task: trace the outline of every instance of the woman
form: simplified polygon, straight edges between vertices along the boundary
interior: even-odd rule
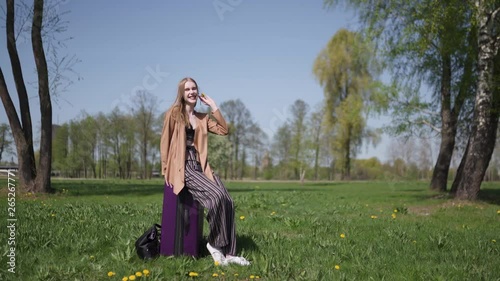
[[[236,239],[234,219],[234,205],[231,197],[218,176],[213,173],[207,160],[208,150],[208,132],[220,135],[228,135],[227,125],[216,104],[209,96],[202,94],[198,96],[198,84],[190,77],[182,79],[179,83],[177,97],[173,105],[165,114],[160,146],[162,166],[162,170],[166,183],[173,187],[173,191],[176,195],[184,188],[204,207],[208,209],[207,219],[210,231],[208,238],[207,248],[211,254],[215,262],[224,265],[231,263],[242,265],[250,264],[245,258],[236,256]],[[212,118],[206,113],[195,112],[195,108],[198,98],[206,105],[210,107]]]

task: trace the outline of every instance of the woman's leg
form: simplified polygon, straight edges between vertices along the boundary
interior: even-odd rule
[[[188,190],[192,195],[194,199],[198,201],[203,207],[207,208],[207,220],[209,224],[210,233],[209,231],[208,241],[211,245],[222,249],[223,253],[226,254],[234,255],[236,251],[236,245],[234,219],[234,204],[232,199],[225,188],[213,182],[204,175],[203,173],[190,171],[189,176],[186,177],[185,184]]]
[[[208,210],[207,217],[210,231],[208,238],[208,242],[213,246],[221,249],[224,255],[236,255],[236,240],[234,218],[234,203],[227,190],[222,183],[216,176],[216,182],[211,181],[201,170],[201,167],[193,160],[192,155],[188,155],[188,161],[185,168],[185,187],[200,204]]]

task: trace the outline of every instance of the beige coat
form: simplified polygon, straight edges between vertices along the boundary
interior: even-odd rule
[[[186,141],[185,124],[180,120],[172,115],[174,108],[170,108],[165,114],[160,146],[162,175],[164,175],[167,183],[173,187],[173,191],[176,195],[184,188],[185,168]],[[213,173],[207,160],[208,156],[208,132],[214,133],[220,135],[228,135],[228,128],[226,122],[218,108],[215,112],[212,112],[212,118],[206,113],[195,112],[196,122],[194,145],[199,154],[201,166],[205,175],[214,182]]]

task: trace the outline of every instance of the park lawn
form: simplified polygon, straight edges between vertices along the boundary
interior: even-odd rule
[[[16,194],[16,274],[7,272],[8,237],[6,211],[7,207],[6,180],[1,178],[1,210],[0,236],[2,255],[0,280],[118,280],[147,269],[150,273],[135,280],[500,280],[500,183],[483,183],[482,201],[472,203],[452,200],[442,195],[429,191],[425,182],[341,182],[300,184],[292,182],[227,182],[227,186],[235,202],[238,243],[238,250],[253,263],[248,267],[232,266],[218,268],[205,251],[199,260],[188,257],[162,257],[146,263],[137,257],[134,247],[135,239],[154,223],[161,223],[163,185],[160,180],[52,180],[57,193],[53,195]],[[205,221],[205,236],[209,230]],[[109,271],[116,275],[108,276]]]

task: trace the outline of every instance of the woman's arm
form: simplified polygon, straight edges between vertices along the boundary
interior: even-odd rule
[[[217,111],[212,111],[212,116],[215,120],[211,119],[213,118],[208,117],[208,131],[219,135],[227,135],[229,131],[226,122],[221,113],[219,109],[215,110]]]
[[[208,121],[208,131],[215,134],[222,135],[227,135],[229,131],[226,122],[216,104],[215,101],[205,94],[202,93],[200,96],[200,100],[206,105],[210,106],[213,119],[209,117],[207,123]]]

